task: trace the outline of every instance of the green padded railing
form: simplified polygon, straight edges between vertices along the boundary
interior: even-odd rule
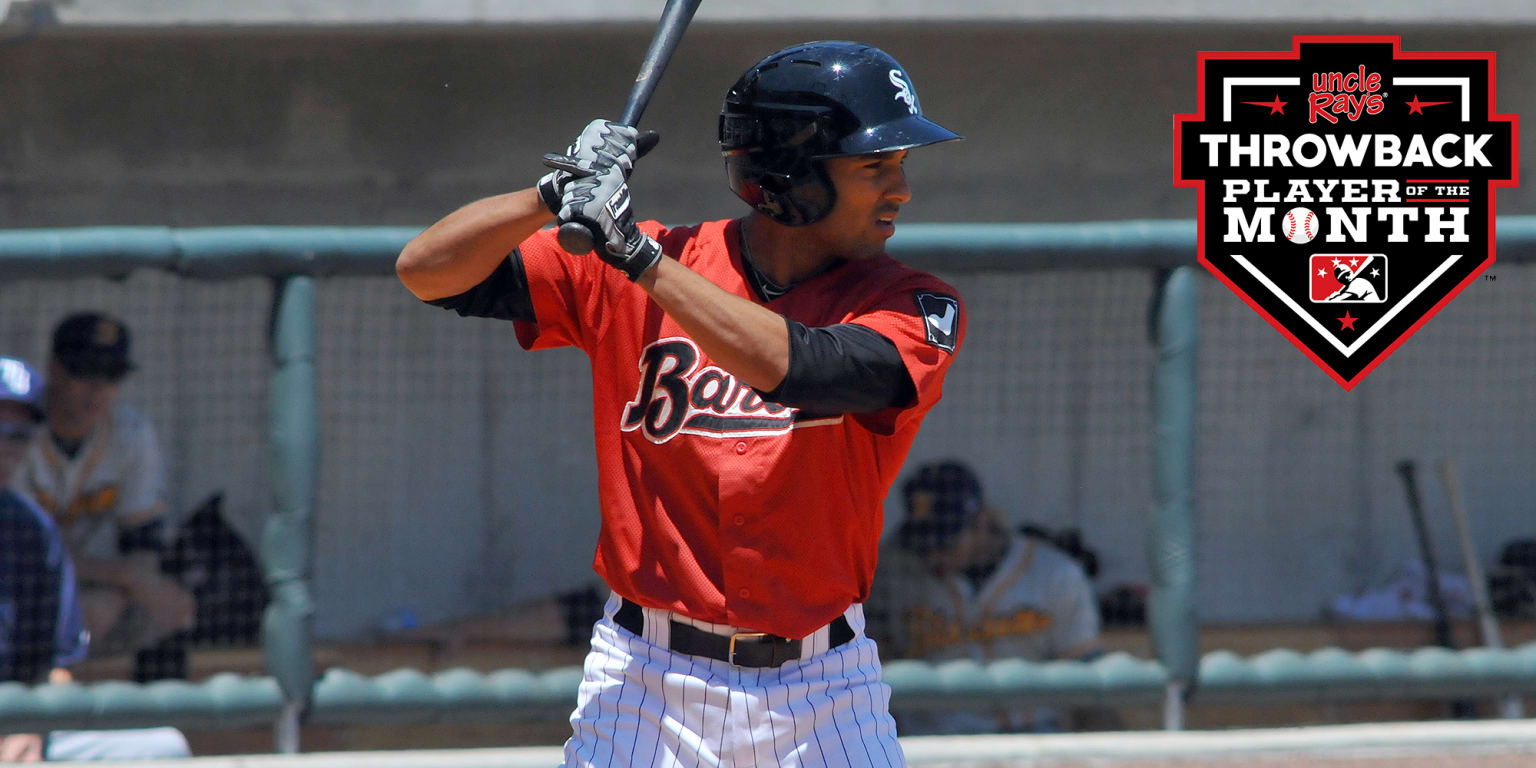
[[[415,227],[241,227],[172,229],[164,227],[97,227],[0,231],[0,279],[77,277],[88,274],[119,275],[141,268],[161,269],[200,278],[301,274],[326,275],[382,275],[391,273],[393,260],[405,243],[422,230]],[[1192,220],[1134,220],[1126,221],[1066,223],[904,223],[889,243],[889,251],[900,260],[926,269],[973,271],[996,269],[1085,269],[1127,267],[1170,267],[1194,262],[1196,230]],[[1536,216],[1506,216],[1498,218],[1499,259],[1513,262],[1536,262]]]
[[[418,227],[255,227],[175,228],[159,227],[91,227],[67,229],[12,230],[0,232],[0,279],[35,278],[73,278],[87,275],[120,276],[137,269],[160,269],[195,278],[223,278],[301,274],[324,275],[392,275],[394,260],[406,242],[421,231]]]
[[[1282,649],[1244,658],[1220,650],[1201,659],[1196,701],[1209,704],[1402,699],[1494,698],[1508,693],[1536,695],[1536,642],[1507,650],[1424,648],[1406,652],[1382,649],[1348,652],[1333,648],[1303,654]],[[308,722],[315,724],[411,724],[565,717],[574,705],[583,670],[569,667],[540,672],[510,669],[483,674],[460,668],[430,675],[406,668],[370,678],[337,668],[326,672],[315,686]],[[284,702],[275,680],[221,675],[199,684],[159,682],[143,685],[116,682],[30,688],[15,684],[0,684],[0,721],[9,730],[134,727],[172,724],[187,728],[240,728],[271,724]],[[885,678],[893,690],[893,707],[950,706],[962,702],[1074,705],[1155,705],[1161,701],[1168,679],[1159,663],[1116,652],[1090,663],[1001,661],[983,665],[965,660],[936,665],[910,661],[893,661],[885,666]]]

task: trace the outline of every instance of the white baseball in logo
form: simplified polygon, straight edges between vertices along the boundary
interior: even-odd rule
[[[1305,207],[1296,207],[1287,212],[1285,220],[1285,235],[1287,239],[1296,244],[1306,244],[1315,238],[1319,231],[1319,223],[1315,214],[1309,209]]]
[[[902,72],[897,69],[891,69],[889,73],[889,80],[898,89],[892,99],[904,101],[907,105],[910,114],[918,114],[919,109],[914,91]]]

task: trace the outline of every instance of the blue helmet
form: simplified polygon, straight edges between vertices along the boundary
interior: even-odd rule
[[[731,188],[741,199],[781,224],[796,226],[814,223],[832,210],[836,193],[820,161],[831,157],[854,156],[899,150],[962,138],[924,117],[910,77],[895,59],[872,45],[842,41],[821,41],[792,46],[770,55],[743,74],[727,93],[720,117],[719,138]]]
[[[21,359],[0,356],[0,401],[8,401],[20,403],[31,410],[35,419],[41,421],[44,413],[42,405],[43,387],[43,378]]]

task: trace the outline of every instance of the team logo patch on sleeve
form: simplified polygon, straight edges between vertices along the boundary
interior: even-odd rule
[[[955,351],[959,317],[959,307],[958,300],[951,296],[933,293],[918,293],[916,297],[919,311],[923,318],[926,332],[926,341],[931,345],[951,353]]]

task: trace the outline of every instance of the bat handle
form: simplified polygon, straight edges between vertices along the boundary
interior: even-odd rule
[[[582,218],[578,217],[562,223],[559,228],[557,235],[557,240],[562,249],[573,255],[585,255],[595,250],[597,239],[595,225]]]
[[[596,224],[578,217],[561,223],[557,233],[557,240],[562,249],[573,255],[584,255],[593,251],[598,237]],[[592,171],[579,165],[573,158],[554,153],[544,155],[543,164],[548,167],[569,173],[574,179],[593,175]]]

